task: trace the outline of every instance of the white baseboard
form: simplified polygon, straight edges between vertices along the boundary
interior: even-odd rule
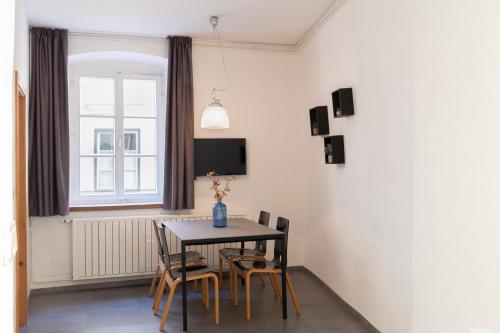
[[[102,279],[82,280],[64,280],[58,281],[36,282],[32,282],[31,287],[32,290],[41,289],[61,287],[82,285],[89,284],[104,283],[121,281],[138,280],[147,278],[151,278],[152,276],[150,273],[145,275],[140,275],[123,277],[109,278]]]

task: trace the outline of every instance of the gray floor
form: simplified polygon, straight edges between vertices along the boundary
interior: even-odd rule
[[[234,308],[227,300],[227,280],[224,280],[224,286],[220,293],[221,301],[221,323],[217,327],[213,322],[213,310],[206,311],[202,308],[200,293],[190,289],[188,304],[188,327],[190,332],[218,333],[233,332],[243,333],[250,332],[329,332],[354,333],[377,332],[360,318],[347,309],[345,305],[307,271],[292,271],[291,276],[302,307],[303,314],[299,319],[295,314],[292,302],[289,300],[289,320],[282,320],[280,301],[273,293],[268,279],[263,289],[256,278],[252,285],[252,320],[246,321],[244,317],[244,303]],[[147,286],[138,286],[96,290],[33,295],[30,300],[30,313],[29,324],[21,330],[25,333],[110,333],[114,332],[127,333],[136,333],[159,332],[159,317],[154,317],[151,310],[152,298],[147,297]],[[181,332],[182,315],[181,310],[181,290],[176,291],[165,332]],[[240,288],[240,301],[244,301],[243,288]],[[162,311],[165,302],[161,306]]]

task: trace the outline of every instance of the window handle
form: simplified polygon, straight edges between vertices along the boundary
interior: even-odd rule
[[[118,145],[121,149],[123,146],[123,141],[124,140],[120,139],[118,141]]]

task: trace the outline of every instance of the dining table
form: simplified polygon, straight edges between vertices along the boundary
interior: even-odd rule
[[[187,292],[186,269],[186,249],[188,246],[230,243],[240,242],[243,249],[246,242],[265,240],[280,240],[282,255],[280,265],[282,272],[281,276],[282,292],[282,315],[283,319],[287,318],[287,296],[286,287],[287,254],[286,237],[284,233],[260,224],[245,218],[229,218],[227,221],[227,227],[219,228],[213,226],[212,220],[201,221],[181,221],[163,222],[164,226],[169,229],[171,233],[175,234],[180,241],[181,247],[182,301],[183,330],[187,332]]]

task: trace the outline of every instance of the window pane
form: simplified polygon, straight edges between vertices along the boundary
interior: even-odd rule
[[[139,181],[139,157],[124,157],[124,183],[125,191],[130,192],[136,192],[140,190]]]
[[[89,194],[94,192],[94,158],[84,157],[86,158],[80,158],[80,194]]]
[[[139,136],[140,132],[137,130],[132,130],[128,129],[124,131],[124,149],[126,154],[138,154],[139,152]]]
[[[115,104],[114,87],[115,83],[113,78],[100,78],[80,77],[80,115],[114,115],[114,102]]]
[[[127,145],[127,140],[131,140],[133,132],[136,136],[136,140],[135,141],[139,149],[135,149],[136,153],[143,154],[156,154],[156,144],[157,140],[156,127],[157,122],[156,119],[124,118],[124,131],[125,153],[133,153],[132,150],[129,152],[127,148],[132,148],[132,144]],[[129,133],[129,138],[127,138],[127,133]]]
[[[142,80],[124,79],[123,82],[124,110],[124,116],[133,116],[152,117],[156,116],[156,80]]]
[[[157,157],[124,157],[124,177],[125,193],[156,193],[157,191],[156,181],[157,171],[156,169]]]
[[[112,170],[99,170],[98,177],[98,179],[96,189],[98,191],[113,191],[113,177],[114,175]]]
[[[109,118],[80,117],[80,154],[114,154],[114,118]]]
[[[97,153],[102,154],[114,153],[113,152],[114,148],[114,139],[112,130],[102,130],[104,131],[97,130],[96,135],[97,133]]]
[[[80,192],[82,195],[97,194],[110,194],[114,193],[114,177],[115,169],[113,157],[80,157]]]
[[[157,170],[156,171],[157,163],[157,157],[139,157],[140,167],[140,186],[141,192],[156,192],[157,190],[156,186]]]

